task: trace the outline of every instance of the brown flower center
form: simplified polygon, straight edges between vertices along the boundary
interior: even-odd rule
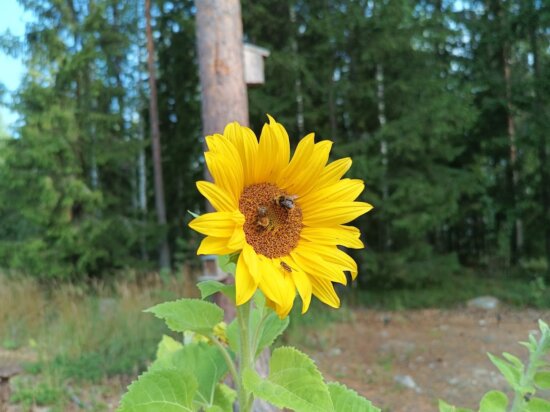
[[[271,183],[261,183],[248,186],[244,189],[239,201],[239,208],[245,217],[244,230],[247,243],[251,245],[256,252],[270,258],[275,258],[288,255],[297,245],[302,227],[302,212],[296,196],[290,195]]]

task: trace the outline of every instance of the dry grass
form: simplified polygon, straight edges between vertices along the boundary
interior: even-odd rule
[[[106,376],[119,375],[136,375],[151,359],[162,334],[167,332],[163,323],[142,310],[161,302],[186,296],[196,296],[195,282],[187,271],[179,274],[162,277],[154,273],[143,277],[129,272],[120,276],[121,280],[84,285],[61,283],[45,287],[35,280],[23,277],[9,278],[0,275],[0,365],[17,363],[25,365],[29,374],[22,377],[17,383],[16,393],[20,402],[28,404],[40,403],[39,397],[47,394],[47,402],[51,403],[52,395],[61,402],[67,397],[69,382],[80,381],[101,382]],[[33,388],[41,388],[41,392],[36,392]]]

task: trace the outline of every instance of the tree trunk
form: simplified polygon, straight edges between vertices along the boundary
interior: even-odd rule
[[[377,105],[378,113],[378,119],[381,132],[387,123],[385,107],[384,71],[384,68],[382,64],[376,64]],[[382,175],[381,180],[383,205],[387,204],[389,193],[387,178],[388,164],[388,145],[383,135],[380,142],[380,150],[382,165]],[[387,215],[382,223],[382,234],[381,238],[384,251],[389,251],[392,243],[389,228]]]
[[[199,61],[199,74],[201,86],[201,95],[203,130],[203,135],[210,135],[216,133],[222,133],[226,125],[233,121],[237,121],[242,125],[249,125],[247,93],[244,75],[243,40],[243,33],[240,4],[239,0],[198,0],[196,4],[197,8],[196,20],[197,42]],[[203,268],[204,275],[221,280],[225,279],[225,274],[220,273],[215,256],[205,256]],[[232,319],[235,315],[233,306],[227,302],[220,301],[221,306],[226,310],[226,317]],[[204,177],[208,180],[213,180],[206,168]],[[207,211],[213,211],[212,206],[207,202]]]
[[[516,133],[515,120],[513,112],[511,81],[510,45],[506,43],[503,48],[503,52],[502,56],[503,62],[503,73],[505,84],[506,105],[507,119],[507,130],[509,145],[510,181],[512,208],[515,216],[514,221],[514,229],[512,234],[511,251],[511,261],[512,265],[517,265],[523,244],[523,223],[521,219],[518,215],[517,204],[517,193],[519,182],[519,173],[517,165],[517,156]]]
[[[294,86],[295,90],[296,110],[296,119],[298,131],[300,137],[304,136],[304,116],[303,97],[301,77],[300,67],[297,38],[296,39],[298,33],[296,24],[297,20],[296,16],[295,5],[290,1],[289,8],[289,13],[292,30],[291,43],[291,48],[293,56],[293,62],[295,78]]]
[[[514,218],[513,227],[510,240],[510,262],[513,267],[518,263],[523,245],[523,223],[517,209],[517,194],[519,182],[519,174],[517,160],[516,125],[515,127],[514,109],[512,99],[512,69],[511,64],[512,46],[510,41],[507,37],[509,33],[506,17],[506,5],[501,4],[499,0],[494,0],[492,4],[495,14],[498,18],[501,40],[501,57],[502,73],[504,84],[504,98],[506,106],[506,127],[508,140],[509,156],[509,161],[508,176],[510,192],[510,210],[513,214]]]
[[[243,34],[240,3],[238,0],[198,0],[196,4],[197,8],[196,18],[202,103],[203,135],[209,135],[222,132],[227,123],[237,121],[242,125],[249,125],[247,93],[244,75],[243,44]]]
[[[202,101],[203,135],[209,135],[222,132],[226,124],[233,121],[237,121],[242,125],[249,125],[247,92],[244,74],[243,43],[243,33],[240,4],[239,0],[197,0],[196,26]],[[215,256],[208,256],[204,261],[203,269],[205,275],[220,277],[220,273]],[[226,300],[217,301],[223,309],[227,320],[234,318],[235,314],[233,305]],[[255,412],[276,410],[264,402],[256,401],[253,408]],[[263,375],[267,370],[267,357],[265,353],[260,359],[257,367]],[[206,179],[211,180],[210,174],[205,170]],[[212,206],[207,203],[207,210],[212,210]]]
[[[159,124],[158,106],[156,82],[155,57],[155,52],[151,26],[151,0],[145,0],[146,28],[148,59],[149,84],[150,90],[149,111],[150,117],[153,159],[154,173],[155,202],[157,214],[157,221],[166,231],[166,212],[164,194],[160,137]],[[159,246],[159,262],[161,269],[170,269],[170,254],[167,236],[165,232]]]

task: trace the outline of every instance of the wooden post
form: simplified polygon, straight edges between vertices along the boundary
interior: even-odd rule
[[[240,0],[197,0],[196,28],[202,101],[202,111],[203,135],[209,135],[216,133],[222,133],[224,128],[229,122],[236,121],[245,126],[249,125],[247,93],[244,70],[243,45],[243,34]],[[206,275],[218,277],[219,271],[215,257],[205,260],[203,268]],[[232,319],[235,315],[233,305],[228,302],[219,302],[225,311],[226,319]],[[253,408],[255,412],[277,410],[264,402],[256,401]],[[267,360],[265,356],[259,363],[258,367],[264,375],[267,370]],[[205,169],[205,179],[211,180],[209,173]],[[207,210],[212,210],[212,206],[207,203]]]
[[[196,26],[201,92],[203,135],[210,135],[216,133],[222,133],[226,125],[234,120],[243,125],[249,125],[247,92],[244,71],[243,44],[243,33],[240,4],[240,0],[197,0]],[[204,276],[220,279],[224,277],[219,271],[215,257],[206,256],[203,265]],[[232,305],[219,302],[226,311],[226,317],[231,318],[235,316]],[[212,179],[207,169],[205,169],[205,179],[211,181]],[[213,211],[212,206],[207,203],[207,211]]]
[[[150,91],[149,108],[151,128],[152,150],[153,155],[154,177],[155,201],[158,223],[166,228],[167,219],[166,214],[162,167],[162,160],[160,139],[159,120],[155,62],[154,64],[155,52],[151,26],[151,0],[145,0],[146,30],[148,57],[148,66]],[[170,254],[167,234],[164,235],[159,246],[159,262],[161,269],[170,269]]]

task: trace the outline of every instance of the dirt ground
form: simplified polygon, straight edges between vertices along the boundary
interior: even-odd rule
[[[337,380],[361,393],[386,412],[437,412],[437,400],[442,399],[458,406],[477,408],[480,399],[485,392],[492,389],[507,390],[506,383],[489,360],[486,353],[498,354],[507,351],[523,359],[527,359],[527,350],[516,343],[527,338],[529,333],[538,330],[536,321],[540,318],[550,322],[550,311],[500,309],[489,311],[474,309],[441,310],[435,309],[414,311],[384,312],[363,309],[353,311],[350,322],[334,324],[322,331],[309,332],[304,338],[303,350],[313,357],[328,380]],[[91,409],[114,411],[129,379],[111,379],[96,387],[79,388],[73,387],[75,400],[65,407],[67,411],[77,411],[90,408],[93,398],[101,400],[103,407]],[[8,412],[22,412],[22,407],[13,405],[8,408]],[[33,409],[40,412],[49,411],[47,407]]]
[[[322,333],[311,337],[310,341],[317,350],[307,350],[315,358],[328,380],[338,380],[359,392],[385,411],[398,412],[426,412],[437,411],[437,400],[442,399],[453,405],[478,409],[481,396],[490,389],[507,391],[506,382],[487,357],[487,351],[497,355],[507,351],[525,361],[528,355],[527,350],[516,342],[527,340],[529,333],[538,330],[537,319],[550,320],[550,312],[527,310],[522,311],[505,309],[488,311],[476,309],[446,310],[431,309],[427,310],[396,312],[354,311],[352,322],[334,325]]]

